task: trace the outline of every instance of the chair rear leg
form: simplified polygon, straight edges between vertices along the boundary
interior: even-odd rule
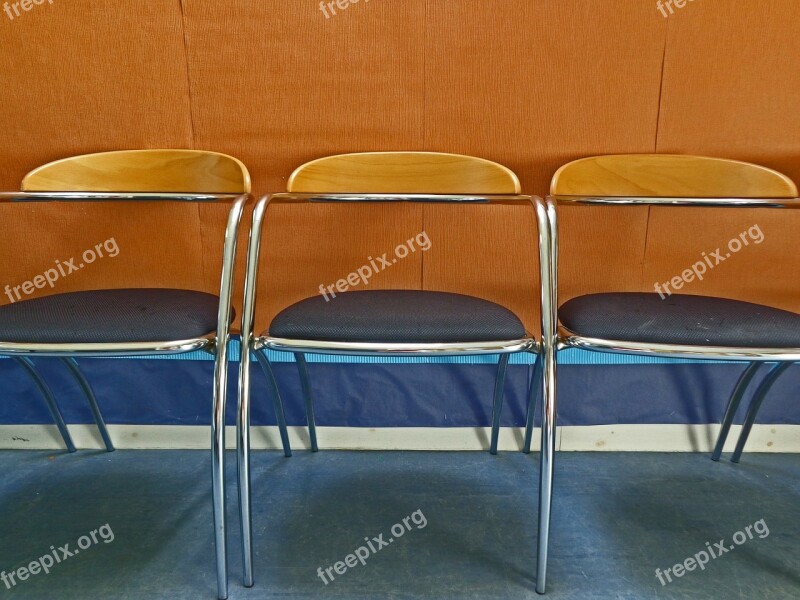
[[[504,390],[505,378],[510,354],[500,354],[495,383],[493,406],[491,440],[490,447],[490,453],[496,456],[499,437],[500,419],[502,410]]]
[[[731,459],[735,464],[739,462],[751,430],[761,405],[771,388],[784,372],[790,367],[792,363],[785,362],[777,365],[769,372],[757,389],[749,407],[743,425],[733,456]]]
[[[541,354],[537,352],[530,386],[525,435],[523,446],[523,452],[529,455],[532,443],[532,436],[534,425],[534,420],[536,404],[541,387],[538,383],[540,373],[542,369],[542,363]]]
[[[32,361],[26,357],[12,357],[26,372],[36,385],[44,399],[51,415],[67,448],[68,452],[73,453],[77,451],[54,396],[46,383],[41,377]]]
[[[292,453],[288,433],[284,409],[280,394],[274,374],[270,364],[268,360],[262,351],[256,351],[255,355],[270,386],[272,391],[275,411],[284,453],[286,457],[291,457]]]
[[[310,383],[307,365],[304,354],[299,352],[295,354],[295,358],[298,368],[304,400],[305,407],[305,411],[309,433],[312,452],[318,452],[319,449],[317,440],[315,420],[313,398],[311,392]]]
[[[751,362],[742,374],[739,379],[730,398],[723,417],[715,448],[710,458],[714,461],[719,461],[722,452],[734,418],[744,395],[754,376],[763,363],[760,362]]]
[[[74,358],[70,357],[60,359],[67,366],[74,378],[81,388],[90,406],[96,424],[108,452],[113,452],[115,448],[112,442],[101,412],[94,393],[88,381],[80,369]]]

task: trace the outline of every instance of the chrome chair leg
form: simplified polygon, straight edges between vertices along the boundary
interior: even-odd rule
[[[495,383],[492,419],[492,427],[490,447],[490,452],[493,456],[497,454],[497,449],[499,436],[500,420],[502,410],[505,378],[509,358],[509,354],[501,354],[499,360]]]
[[[535,203],[539,231],[540,265],[542,288],[541,304],[542,312],[542,333],[541,358],[543,362],[542,387],[542,414],[540,468],[538,542],[536,593],[545,594],[553,488],[554,464],[556,448],[557,404],[557,359],[558,337],[557,294],[558,237],[557,216],[554,202],[549,198],[544,205],[540,200]]]
[[[272,389],[274,405],[276,416],[285,456],[290,458],[292,454],[287,428],[284,409],[275,377],[268,360],[262,351],[256,351],[255,355],[269,384]]]
[[[305,407],[305,411],[309,433],[312,452],[318,452],[318,446],[315,421],[313,399],[311,391],[307,365],[304,354],[299,352],[294,354],[299,373],[304,400]]]
[[[528,455],[531,449],[535,410],[537,401],[541,387],[538,383],[540,373],[542,370],[542,363],[541,354],[537,352],[530,385],[525,434],[523,445],[523,452]]]
[[[237,436],[237,487],[239,503],[239,512],[241,532],[241,543],[243,558],[244,586],[251,588],[254,584],[251,500],[250,457],[250,357],[250,345],[243,340],[240,361],[240,369],[238,387]]]
[[[536,592],[544,595],[546,587],[546,577],[553,491],[554,462],[556,449],[556,422],[557,418],[556,377],[557,367],[554,348],[545,348],[542,383],[543,391],[542,416],[542,439],[540,455],[540,482],[538,546]]]
[[[60,359],[66,365],[81,388],[88,402],[92,412],[94,420],[104,442],[107,452],[113,452],[115,448],[112,442],[101,412],[94,393],[88,381],[80,369],[74,358],[70,357]]]
[[[742,454],[751,430],[760,407],[771,388],[774,384],[781,376],[793,363],[785,362],[774,366],[761,383],[757,389],[746,414],[742,429],[733,455],[731,461],[735,463],[739,463]]]
[[[734,418],[743,397],[753,378],[762,364],[761,362],[751,362],[741,375],[730,398],[723,417],[715,448],[710,458],[714,461],[719,461],[722,452]]]
[[[68,431],[67,427],[57,403],[50,389],[39,373],[31,360],[26,357],[12,357],[26,372],[34,382],[44,399],[63,440],[67,448],[68,452],[72,453],[76,452],[76,448]]]
[[[225,479],[225,413],[227,386],[227,372],[228,362],[227,351],[216,348],[213,390],[211,434],[212,460],[212,491],[217,583],[218,596],[219,600],[225,600],[228,596],[227,529]]]

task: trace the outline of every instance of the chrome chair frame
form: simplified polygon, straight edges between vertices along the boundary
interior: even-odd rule
[[[224,466],[226,389],[229,358],[228,343],[230,336],[234,266],[239,228],[244,207],[250,198],[250,194],[133,193],[52,192],[15,192],[0,194],[0,202],[36,202],[59,201],[71,202],[152,201],[231,203],[225,232],[217,326],[216,332],[202,337],[180,340],[156,340],[149,342],[111,343],[43,344],[0,342],[0,354],[15,357],[46,356],[63,358],[86,357],[120,357],[179,354],[201,350],[212,354],[215,358],[211,430],[212,480],[218,597],[223,600],[228,596],[225,497],[225,470]]]
[[[624,197],[551,195],[536,204],[540,230],[546,230],[547,234],[540,245],[542,277],[542,321],[543,325],[542,356],[544,362],[542,444],[542,482],[540,492],[540,526],[538,563],[537,592],[545,593],[548,552],[548,533],[551,515],[553,466],[557,411],[556,385],[557,351],[569,348],[579,348],[592,351],[678,358],[741,360],[758,365],[763,362],[779,362],[788,363],[800,361],[800,348],[780,349],[654,344],[584,337],[559,326],[557,288],[558,248],[558,227],[556,205],[645,205],[670,206],[768,208],[783,208],[800,209],[800,198],[699,198],[677,197]],[[751,367],[743,374],[729,402],[717,446],[724,444],[725,422],[729,428],[736,408],[755,371],[755,367]],[[763,397],[777,378],[784,372],[784,367],[761,385],[746,419],[751,425]],[[750,429],[746,426],[740,438],[737,451],[740,455]],[[529,451],[532,425],[529,421],[526,428],[525,452]]]
[[[278,390],[263,352],[268,349],[292,353],[296,357],[303,391],[312,449],[317,449],[313,408],[304,354],[411,356],[484,355],[500,355],[493,405],[491,450],[496,453],[505,371],[509,354],[519,352],[530,352],[539,355],[541,345],[530,335],[523,339],[467,343],[379,343],[323,341],[288,339],[267,336],[256,337],[253,332],[257,282],[261,241],[268,207],[274,204],[299,204],[313,202],[365,203],[370,202],[404,202],[478,204],[499,204],[523,206],[540,203],[541,199],[523,195],[454,195],[432,194],[327,194],[281,193],[263,197],[257,202],[253,212],[247,263],[242,321],[242,347],[239,380],[239,402],[237,418],[237,451],[239,506],[244,572],[244,585],[250,588],[254,584],[251,506],[250,463],[250,353],[254,352],[271,382],[273,393],[277,396]],[[540,241],[546,237],[547,220],[539,217]],[[285,452],[288,457],[291,453],[286,444],[288,440],[282,430]],[[281,403],[278,397],[275,408],[282,412]],[[542,272],[550,268],[547,264],[542,263]],[[279,413],[279,428],[285,429],[285,421],[282,426]]]

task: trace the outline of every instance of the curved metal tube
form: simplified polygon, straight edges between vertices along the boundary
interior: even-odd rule
[[[460,194],[394,193],[316,193],[286,192],[269,195],[270,202],[274,204],[295,204],[325,202],[336,203],[414,202],[430,204],[435,203],[466,204],[481,204],[527,206],[531,201],[531,196],[519,194],[480,194],[476,195]]]
[[[509,354],[502,354],[499,359],[497,372],[495,382],[492,419],[492,427],[490,447],[490,452],[493,456],[497,454],[497,449],[499,436],[500,420],[502,410],[505,378],[509,358]]]
[[[769,362],[788,361],[792,362],[800,361],[800,348],[760,348],[721,346],[696,346],[681,344],[670,344],[600,339],[580,336],[562,327],[564,334],[561,338],[559,344],[560,348],[572,347],[587,350],[607,353],[658,356],[669,358],[684,358],[708,360],[739,360]]]
[[[451,343],[427,343],[349,342],[276,338],[266,336],[255,338],[253,344],[255,350],[269,349],[291,353],[303,352],[319,354],[361,356],[374,354],[395,356],[458,355],[474,355],[515,353],[538,348],[535,340],[529,337],[516,340],[506,340],[479,342]]]
[[[245,277],[241,329],[241,346],[238,388],[237,427],[237,485],[241,531],[241,545],[243,557],[244,587],[254,586],[250,474],[250,393],[251,353],[254,348],[253,330],[259,257],[263,220],[267,202],[262,199],[256,203],[251,219]]]
[[[311,448],[312,452],[318,452],[318,445],[314,411],[313,398],[311,393],[310,382],[306,360],[303,353],[294,353],[301,382],[301,386],[304,399],[305,411],[309,432]]]
[[[711,457],[712,461],[719,461],[722,452],[734,418],[742,399],[754,376],[763,363],[759,362],[752,362],[741,375],[730,398],[721,423],[721,427],[714,450]]]
[[[756,197],[742,198],[720,197],[716,198],[648,196],[633,196],[629,197],[617,196],[556,195],[551,197],[559,204],[618,205],[658,205],[679,206],[749,208],[777,208],[800,209],[800,198],[760,198]]]
[[[239,226],[244,207],[250,196],[246,194],[237,197],[229,212],[224,239],[219,301],[216,336],[212,404],[211,438],[212,470],[212,497],[217,581],[217,595],[220,600],[224,600],[228,597],[227,558],[227,532],[225,478],[225,419],[229,357],[228,350],[229,336],[232,313],[232,298],[235,260]]]
[[[186,340],[118,343],[77,343],[73,344],[0,342],[0,354],[9,356],[18,355],[60,357],[68,356],[75,357],[120,357],[143,356],[158,354],[181,354],[201,350],[207,350],[214,345],[213,335]]]
[[[22,367],[34,382],[39,390],[45,401],[53,419],[67,448],[68,452],[73,453],[77,451],[56,401],[49,387],[38,372],[32,361],[26,357],[12,357],[14,361]]]
[[[254,208],[250,232],[242,322],[242,359],[240,364],[238,426],[239,432],[237,438],[239,471],[238,482],[245,586],[253,586],[252,524],[251,520],[249,442],[250,381],[249,377],[250,365],[249,354],[254,351],[273,388],[280,428],[284,416],[279,394],[267,360],[257,351],[267,349],[298,353],[316,353],[353,355],[374,354],[410,356],[504,354],[527,351],[538,352],[539,346],[533,338],[472,343],[436,344],[378,344],[299,340],[254,336],[253,329],[261,236],[267,209],[270,203],[299,203],[331,200],[345,202],[391,201],[408,201],[475,202],[505,205],[530,205],[543,200],[520,195],[475,197],[453,196],[438,196],[432,199],[427,195],[377,195],[277,194],[261,198]],[[554,363],[544,380],[554,382]],[[546,225],[540,233],[550,239],[550,230]],[[555,359],[555,344],[553,343],[550,358],[553,364]],[[546,403],[549,411],[555,407],[553,398]],[[550,272],[549,257],[542,269]],[[313,421],[311,411],[307,411],[310,425]],[[548,461],[552,462],[552,453],[546,453]],[[548,467],[549,478],[552,479],[552,469]],[[553,325],[553,342],[557,331]],[[283,444],[288,448],[288,438]],[[544,255],[550,256],[549,248]],[[287,438],[282,428],[282,437]],[[548,300],[548,307],[554,304]]]
[[[102,438],[108,452],[113,452],[115,448],[112,442],[97,401],[92,389],[88,381],[80,369],[74,358],[70,357],[65,357],[60,360],[66,365],[86,397],[92,411],[94,419]]]
[[[761,383],[757,389],[746,414],[742,429],[733,455],[731,461],[735,463],[739,462],[751,430],[760,407],[771,388],[774,384],[781,376],[793,363],[785,362],[774,366]]]
[[[226,202],[238,199],[241,195],[233,193],[211,193],[205,194],[183,193],[147,192],[99,192],[77,191],[20,191],[18,192],[0,192],[0,202],[49,202],[53,201],[68,202],[134,201],[207,202],[211,203]]]
[[[540,594],[545,594],[553,489],[554,463],[556,447],[557,403],[557,362],[556,355],[558,347],[557,282],[558,249],[557,240],[557,218],[554,201],[550,198],[545,201],[535,197],[534,202],[537,218],[539,238],[541,292],[542,348],[543,373],[542,380],[543,399],[542,406],[542,425],[541,438],[538,541],[536,591]]]

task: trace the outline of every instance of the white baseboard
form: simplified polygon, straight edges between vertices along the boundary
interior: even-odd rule
[[[712,452],[719,424],[701,425],[660,424],[656,425],[612,425],[560,427],[558,433],[559,450],[568,451]],[[486,428],[382,428],[317,427],[319,444],[322,449],[373,450],[392,450],[479,451],[488,449],[490,430]],[[109,430],[116,447],[120,449],[208,449],[210,445],[210,428],[200,426],[133,425],[110,425]],[[55,425],[0,425],[0,449],[36,449],[51,450],[64,449]],[[748,441],[746,452],[769,452],[800,453],[800,425],[755,425]],[[104,446],[94,425],[72,425],[68,428],[78,449],[100,449]],[[252,449],[275,449],[281,446],[276,426],[252,428],[251,445]],[[520,428],[501,428],[498,448],[503,451],[517,451],[521,449],[524,431]],[[292,448],[308,450],[309,444],[306,427],[289,427]],[[727,440],[726,452],[732,451],[742,427],[734,426]],[[235,446],[235,428],[227,427],[227,448]],[[538,450],[540,431],[535,429],[533,450]]]

